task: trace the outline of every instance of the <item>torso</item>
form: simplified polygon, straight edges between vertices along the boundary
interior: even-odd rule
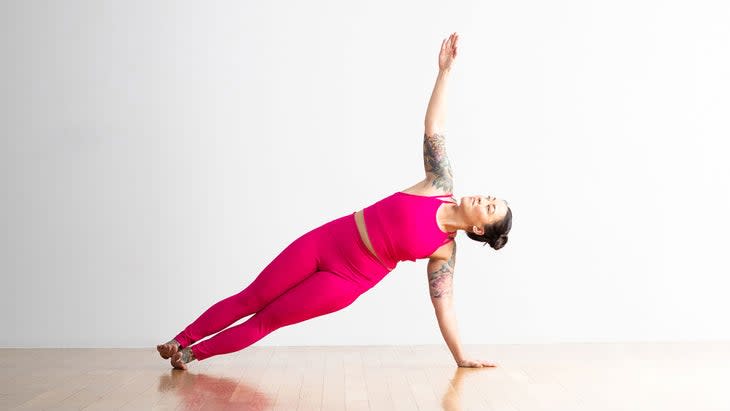
[[[400,192],[416,195],[427,196],[443,195],[448,194],[434,189],[431,185],[426,183],[426,181],[423,181]],[[360,237],[372,255],[379,259],[379,258],[373,248],[368,236],[363,214],[363,210],[361,209],[355,213],[355,218]],[[453,241],[440,246],[429,258],[448,258],[451,254],[453,246]],[[439,219],[442,208],[439,208],[436,216],[438,225],[441,230],[445,232],[446,230]],[[453,202],[456,203],[455,199]]]

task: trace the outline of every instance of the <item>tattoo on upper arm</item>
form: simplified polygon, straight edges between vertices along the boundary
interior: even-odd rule
[[[439,265],[433,264],[433,267],[429,266],[428,276],[430,293],[432,298],[440,298],[444,296],[452,294],[453,279],[453,275],[455,264],[456,246],[456,242],[454,242],[452,253],[448,261],[443,262]]]
[[[427,174],[432,174],[432,185],[445,191],[449,192],[453,192],[453,177],[452,168],[446,151],[445,142],[445,137],[441,134],[435,133],[430,136],[424,133],[423,153],[424,157],[424,165]]]

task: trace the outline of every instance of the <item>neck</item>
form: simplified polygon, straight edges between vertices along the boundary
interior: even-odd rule
[[[466,221],[464,219],[463,215],[459,211],[459,205],[451,203],[453,204],[447,204],[445,205],[441,221],[445,229],[450,232],[458,230],[462,230],[469,231],[471,225]]]

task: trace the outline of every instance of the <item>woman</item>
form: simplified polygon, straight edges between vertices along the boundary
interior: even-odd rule
[[[490,196],[467,196],[457,203],[451,195],[453,183],[451,166],[444,146],[444,96],[448,77],[457,53],[458,34],[453,33],[442,42],[439,56],[439,72],[426,114],[423,151],[426,176],[422,181],[357,212],[333,220],[304,234],[284,249],[244,290],[215,304],[169,342],[156,346],[163,359],[170,358],[174,368],[187,369],[187,363],[217,355],[238,351],[254,343],[278,328],[343,309],[380,281],[401,261],[428,258],[427,269],[430,293],[442,334],[459,367],[495,366],[488,362],[468,359],[462,351],[458,337],[452,304],[452,278],[457,244],[453,240],[458,230],[464,230],[469,238],[486,243],[496,250],[506,244],[512,216],[507,202]],[[238,320],[252,314],[248,320],[231,328],[225,329]],[[213,333],[219,333],[206,341],[192,344]]]

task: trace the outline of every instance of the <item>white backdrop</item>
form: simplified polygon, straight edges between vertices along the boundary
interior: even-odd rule
[[[172,337],[212,304],[243,289],[288,243],[309,229],[370,204],[421,179],[423,118],[437,72],[437,52],[443,38],[453,31],[460,33],[460,52],[451,75],[448,94],[447,145],[456,176],[455,195],[491,194],[508,200],[515,216],[508,246],[496,253],[461,234],[455,278],[456,305],[463,344],[607,341],[708,340],[730,338],[727,257],[730,193],[727,140],[730,135],[730,4],[722,1],[631,1],[422,2],[288,2],[90,1],[5,1],[0,3],[2,215],[0,345],[7,347],[151,347]],[[275,331],[256,345],[404,344],[443,343],[428,295],[425,260],[404,263],[345,310]]]

